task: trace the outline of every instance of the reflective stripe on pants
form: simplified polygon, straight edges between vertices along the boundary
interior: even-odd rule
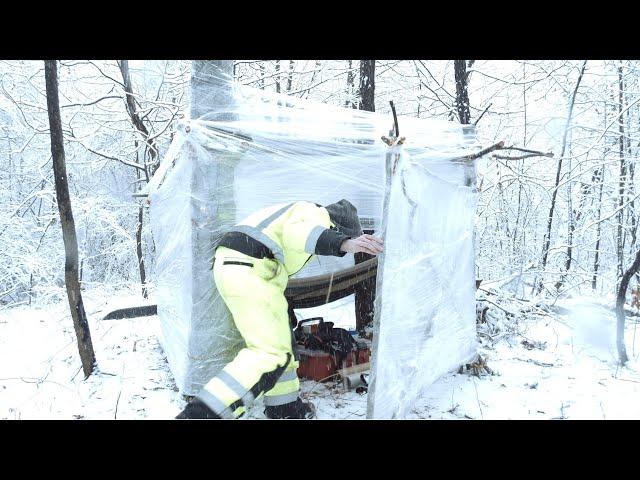
[[[267,406],[273,406],[280,405],[295,401],[298,397],[300,388],[300,385],[296,370],[298,362],[294,362],[295,366],[286,370],[279,378],[275,386],[264,395],[264,404]]]

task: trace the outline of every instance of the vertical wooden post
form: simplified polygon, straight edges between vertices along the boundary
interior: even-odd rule
[[[355,288],[354,296],[355,300],[356,328],[358,332],[364,331],[365,327],[373,322],[375,306],[374,305],[376,293],[376,278],[372,277],[359,283]],[[374,257],[373,255],[362,253],[354,253],[355,265],[364,262]],[[371,234],[375,234],[374,230],[366,230],[362,233]]]
[[[378,361],[378,351],[380,327],[380,321],[383,299],[381,295],[375,296],[375,302],[373,318],[373,332],[370,383],[368,388],[367,411],[367,419],[374,419],[375,394]],[[393,178],[392,177],[392,169],[395,156],[389,148],[385,157],[385,184],[380,237],[386,240],[386,227],[388,219],[388,209]],[[377,256],[378,262],[376,278],[376,287],[381,293],[383,282],[384,261],[386,254],[386,250]],[[389,136],[393,139],[393,131],[390,131]]]
[[[374,303],[376,292],[376,279],[372,278],[364,281],[357,285],[354,292],[355,302],[356,330],[362,332],[366,326],[373,322],[374,312]],[[375,112],[375,60],[361,60],[360,65],[360,81],[359,94],[360,96],[359,109],[372,112]],[[359,264],[374,257],[365,253],[356,253],[354,256],[354,263]],[[371,234],[376,233],[372,230],[364,230],[364,233]]]

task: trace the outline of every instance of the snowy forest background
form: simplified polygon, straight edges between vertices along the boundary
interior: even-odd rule
[[[640,62],[628,60],[427,61],[357,60],[236,60],[232,74],[242,84],[339,106],[388,113],[391,122],[390,100],[395,104],[400,128],[406,117],[435,118],[475,125],[481,146],[489,147],[503,141],[506,148],[493,150],[477,162],[479,196],[476,217],[476,278],[483,280],[477,292],[478,361],[473,368],[450,373],[433,383],[408,418],[440,418],[640,418],[640,335],[636,336],[640,305],[630,305],[640,282],[638,274],[630,278],[623,309],[614,310],[622,278],[638,258],[638,184],[635,167],[640,148]],[[68,182],[78,244],[81,287],[97,361],[95,372],[83,375],[65,287],[65,251],[54,180],[44,61],[0,61],[0,410],[0,418],[172,418],[185,406],[158,340],[158,320],[156,316],[110,321],[103,316],[117,308],[154,303],[155,253],[146,198],[138,193],[149,181],[170,146],[180,118],[188,116],[192,61],[58,61],[59,97]],[[319,419],[352,419],[365,417],[366,396],[342,389],[339,383],[302,381],[302,397],[315,403]],[[352,321],[354,309],[328,305],[327,318]],[[630,359],[624,363],[617,340],[623,335],[616,313],[626,319],[624,336]],[[259,401],[246,418],[264,418]]]
[[[637,230],[635,165],[640,145],[640,102],[638,62],[634,61],[466,61],[470,118],[463,123],[476,123],[481,143],[490,145],[504,139],[506,144],[537,153],[512,150],[488,155],[478,165],[480,193],[477,215],[477,276],[487,281],[503,280],[501,287],[524,299],[536,295],[613,294],[636,252]],[[132,195],[146,184],[172,140],[177,120],[187,112],[190,61],[75,61],[60,61],[59,83],[67,165],[79,246],[83,288],[99,286],[114,290],[153,280],[154,251],[143,200]],[[64,251],[55,198],[45,94],[43,61],[1,61],[0,66],[0,268],[0,308],[64,299]],[[234,74],[241,83],[346,107],[361,108],[361,69],[372,67],[368,61],[244,61],[235,61]],[[454,61],[375,61],[374,86],[375,111],[389,112],[389,100],[393,100],[402,123],[402,116],[427,117],[460,121],[457,102]]]

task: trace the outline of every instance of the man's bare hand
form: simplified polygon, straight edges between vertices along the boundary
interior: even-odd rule
[[[364,234],[356,238],[345,240],[341,246],[341,251],[349,253],[356,253],[361,252],[373,255],[377,255],[383,251],[383,240],[372,235]]]

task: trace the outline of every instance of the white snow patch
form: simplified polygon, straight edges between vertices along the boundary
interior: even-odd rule
[[[625,367],[619,367],[611,343],[615,330],[615,315],[610,306],[593,299],[580,298],[561,303],[570,312],[565,316],[518,318],[518,331],[493,344],[482,338],[481,353],[495,374],[476,377],[466,373],[445,375],[425,391],[408,418],[417,419],[640,419],[640,335],[633,337],[637,324],[634,316],[627,319],[626,346],[631,359]],[[134,291],[115,296],[95,290],[84,294],[99,370],[84,381],[78,355],[73,326],[66,301],[47,306],[17,307],[0,311],[0,419],[172,419],[184,407],[184,400],[176,389],[158,340],[159,320],[155,317],[105,321],[100,319],[113,309],[146,303]],[[305,379],[302,384],[302,398],[314,402],[319,419],[366,419],[367,396],[351,391],[345,392],[339,384],[331,381],[321,384]],[[325,319],[346,327],[350,326],[351,305],[346,300],[323,313]],[[258,400],[244,418],[264,419],[262,400]]]

